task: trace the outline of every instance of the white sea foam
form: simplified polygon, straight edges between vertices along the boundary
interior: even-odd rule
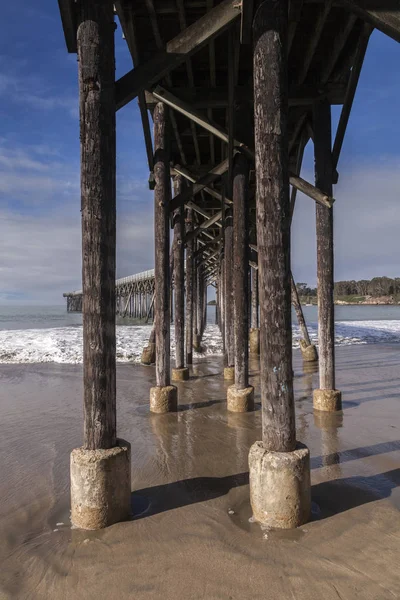
[[[50,362],[72,364],[82,363],[82,327],[61,327],[57,328],[14,330],[0,330],[0,363],[37,363]],[[341,321],[336,323],[336,345],[344,345],[363,344],[384,342],[389,343],[395,343],[400,341],[400,320],[371,320],[369,321]],[[117,361],[139,363],[143,347],[146,345],[151,331],[151,325],[145,326],[117,326]],[[203,339],[203,355],[217,355],[222,353],[222,341],[218,326],[208,324]],[[293,324],[293,348],[299,347],[300,332],[298,326]],[[317,343],[317,323],[309,323],[309,330],[312,342]],[[171,330],[171,355],[174,359],[174,329],[172,325]]]

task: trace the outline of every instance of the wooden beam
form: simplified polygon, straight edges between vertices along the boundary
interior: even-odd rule
[[[350,14],[345,25],[339,33],[335,37],[332,48],[329,55],[326,57],[325,62],[322,68],[321,80],[324,85],[328,81],[334,70],[335,66],[342,51],[352,31],[357,20],[356,15]]]
[[[58,0],[59,7],[67,49],[69,53],[77,53],[77,19],[76,10],[77,4],[72,0]]]
[[[192,238],[196,237],[206,229],[217,223],[219,227],[223,226],[218,222],[222,220],[222,210],[216,213],[208,219],[201,223],[199,227],[197,228],[190,234]]]
[[[297,28],[297,26],[301,18],[303,7],[303,0],[289,0],[289,20],[287,49],[288,55],[291,49]]]
[[[116,97],[117,111],[137,96],[139,91],[147,88],[158,81],[183,62],[190,56],[202,48],[205,44],[225,30],[241,14],[240,5],[236,0],[223,0],[221,3],[166,44],[165,50],[161,51],[146,63],[135,68],[127,73],[116,82]]]
[[[178,98],[186,102],[190,103],[193,109],[227,108],[229,99],[228,96],[228,88],[224,86],[212,87],[188,87],[179,86],[175,87],[169,87],[167,91]],[[346,87],[342,82],[335,83],[329,82],[324,85],[313,86],[311,85],[296,86],[290,91],[289,106],[311,106],[316,99],[320,96],[327,96],[331,104],[343,104],[343,100],[346,92]],[[235,100],[240,103],[248,105],[250,110],[252,105],[253,99],[252,89],[247,86],[235,86],[234,90]],[[159,100],[149,91],[145,91],[146,102],[149,109],[153,109]]]
[[[136,41],[135,28],[135,22],[132,14],[126,16],[121,4],[121,0],[117,0],[115,4],[123,32],[129,49],[135,65],[140,65],[140,60]],[[151,172],[153,171],[154,163],[154,156],[149,119],[146,100],[144,91],[141,91],[138,95],[138,101],[142,124],[149,170]]]
[[[352,70],[350,76],[345,101],[341,113],[336,133],[332,154],[332,164],[334,171],[337,168],[344,139],[359,80],[372,29],[370,25],[366,24],[363,29],[362,34],[359,40]]]
[[[157,99],[191,119],[227,144],[229,144],[229,135],[225,129],[216,124],[209,121],[208,118],[196,111],[190,106],[174,96],[169,92],[160,86],[159,86],[152,92]],[[334,198],[326,194],[301,178],[293,173],[289,173],[290,184],[302,191],[306,195],[324,206],[331,207],[334,201]],[[240,150],[253,161],[255,157],[254,151],[246,145],[234,139],[233,142],[235,148]]]
[[[254,5],[254,0],[242,0],[242,10],[240,32],[240,44],[251,44],[252,40],[252,28]]]
[[[189,198],[195,195],[208,186],[219,179],[226,171],[230,162],[226,159],[210,171],[205,175],[194,182],[193,186],[187,188],[178,196],[171,201],[170,210],[174,210],[178,207],[180,202],[184,202]],[[178,165],[174,169],[176,173],[180,170]]]
[[[361,18],[396,41],[400,43],[400,8],[398,0],[339,0],[338,3],[356,14]]]
[[[172,170],[174,172],[182,175],[189,181],[196,184],[196,178],[187,169],[177,165],[175,165]],[[207,186],[203,188],[208,194],[222,202],[222,195],[215,190]],[[232,201],[229,198],[225,198],[225,202],[232,205]]]
[[[332,5],[332,0],[326,0],[315,23],[312,34],[304,51],[303,61],[298,73],[297,81],[298,85],[303,84],[307,76],[312,60],[314,56],[323,30]]]

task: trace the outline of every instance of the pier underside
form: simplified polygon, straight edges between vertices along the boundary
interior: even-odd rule
[[[311,521],[310,449],[301,442],[302,417],[296,421],[292,352],[291,303],[295,308],[302,335],[301,346],[303,361],[318,370],[319,384],[313,395],[314,420],[320,424],[342,415],[342,392],[336,385],[333,287],[334,283],[334,185],[337,181],[340,154],[368,42],[374,27],[400,42],[400,5],[392,0],[328,0],[282,0],[162,1],[59,0],[68,50],[78,54],[80,113],[83,278],[82,282],[84,401],[84,447],[73,451],[71,460],[73,523],[83,529],[94,528],[90,514],[98,482],[94,473],[105,473],[102,490],[118,488],[118,493],[96,506],[103,527],[129,517],[129,444],[117,437],[115,313],[127,313],[133,296],[121,296],[116,307],[120,279],[115,282],[116,224],[116,113],[133,100],[139,102],[149,170],[149,187],[154,190],[154,326],[143,354],[155,367],[149,412],[181,414],[188,375],[203,377],[193,361],[192,349],[201,351],[206,324],[207,286],[216,287],[216,317],[223,339],[223,375],[229,384],[226,394],[227,428],[233,425],[235,413],[256,415],[249,365],[250,330],[252,360],[258,355],[261,414],[261,440],[255,440],[249,451],[250,506],[254,517],[264,529],[296,529]],[[316,205],[318,304],[318,349],[311,343],[291,269],[290,233],[298,190]],[[115,23],[117,17],[135,66],[115,82]],[[300,177],[304,148],[310,139],[314,144],[315,182],[306,181]],[[331,105],[342,105],[338,128],[332,133]],[[175,368],[171,370],[171,320],[175,330]],[[103,463],[120,455],[123,466],[103,468]],[[139,298],[140,311],[150,310],[148,299]],[[196,408],[207,408],[212,401],[205,395]]]

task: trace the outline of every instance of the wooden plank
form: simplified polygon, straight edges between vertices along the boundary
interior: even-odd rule
[[[320,389],[335,390],[334,308],[334,301],[333,296],[334,288],[333,211],[317,204],[316,212],[317,255],[318,303],[318,330]],[[331,114],[329,102],[324,100],[316,103],[313,111],[314,129],[315,176],[317,185],[321,185],[328,190],[332,188],[332,176],[333,172],[331,148]]]
[[[170,198],[170,192],[168,144],[167,120],[168,108],[160,102],[156,107],[153,115],[154,125],[154,142],[155,156],[154,173],[155,179],[154,202],[155,259],[155,304],[156,352],[156,386],[170,386],[170,276],[169,253],[169,217],[168,202]]]
[[[137,96],[139,91],[147,88],[158,81],[196,52],[212,39],[224,31],[241,14],[240,4],[233,0],[223,0],[221,3],[166,44],[165,50],[161,51],[146,63],[131,70],[116,82],[116,97],[117,111]]]
[[[81,164],[82,262],[83,304],[83,376],[84,398],[84,448],[92,450],[110,448],[116,446],[116,365],[115,304],[116,200],[116,144],[114,83],[115,71],[114,48],[113,9],[113,3],[109,0],[97,4],[89,0],[81,0],[77,41],[79,74]]]
[[[248,231],[248,212],[247,201],[249,168],[248,161],[241,153],[235,156],[233,168],[233,286],[234,308],[234,336],[235,358],[235,387],[240,390],[247,388],[249,384],[249,318],[248,314],[249,304],[248,274],[249,264]]]
[[[287,47],[288,5],[287,0],[276,2],[266,0],[259,5],[253,24],[254,48],[254,72],[256,171],[256,195],[260,316],[260,340],[261,344],[260,367],[263,443],[266,450],[280,452],[294,451],[296,445],[295,418],[293,391],[290,267],[290,231],[287,108]]]
[[[175,256],[174,261],[174,291],[175,313],[175,365],[178,370],[184,367],[185,349],[185,333],[184,310],[184,214],[184,206],[182,202],[180,207],[176,209],[174,216],[174,239],[175,245],[174,252]],[[174,177],[174,191],[175,195],[181,194],[183,185],[183,177],[179,175]]]

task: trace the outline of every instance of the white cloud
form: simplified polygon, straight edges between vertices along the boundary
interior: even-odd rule
[[[335,280],[371,278],[375,276],[400,276],[400,267],[398,259],[400,211],[399,201],[400,157],[384,157],[371,163],[366,162],[350,169],[341,171],[339,182],[334,191],[336,201],[334,205],[335,260]],[[299,195],[295,211],[292,232],[292,261],[294,274],[298,281],[306,281],[315,285],[316,277],[315,206],[312,200]],[[303,174],[312,182],[312,171]]]
[[[16,62],[9,64],[5,57],[0,56],[0,67],[2,71],[0,74],[0,96],[8,101],[19,104],[38,110],[46,111],[58,109],[64,110],[74,119],[78,118],[79,110],[77,93],[70,93],[63,88],[63,93],[55,93],[54,88],[38,76],[29,74],[23,73],[23,64]]]
[[[61,303],[63,292],[81,288],[81,231],[79,174],[78,165],[60,161],[59,151],[46,145],[17,148],[4,139],[0,139],[0,252],[2,259],[0,266],[0,303],[7,304],[15,298],[23,303]],[[148,201],[150,194],[145,183],[125,176],[118,181],[117,258],[117,276],[121,277],[153,267],[153,203]]]

